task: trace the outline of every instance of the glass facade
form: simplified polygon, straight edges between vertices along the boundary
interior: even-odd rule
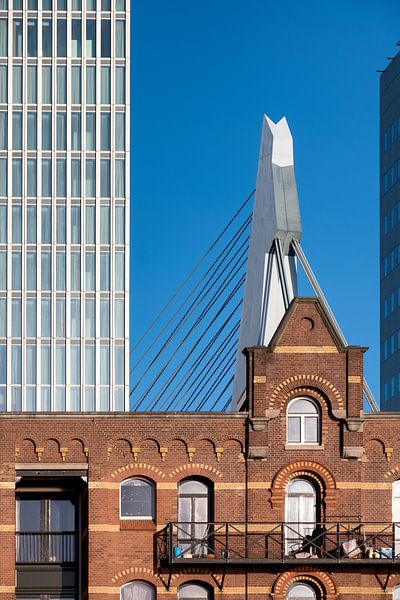
[[[0,7],[0,411],[110,411],[128,409],[128,340],[129,196],[129,14],[118,0],[110,2],[67,0],[59,2],[21,0],[10,4],[8,10]]]

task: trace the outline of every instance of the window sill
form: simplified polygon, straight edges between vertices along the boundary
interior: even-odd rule
[[[156,531],[156,526],[155,521],[151,519],[135,519],[129,520],[120,520],[120,531],[131,530],[143,530]]]
[[[287,450],[313,450],[320,451],[325,449],[325,447],[322,443],[322,445],[314,444],[285,444],[284,449]]]

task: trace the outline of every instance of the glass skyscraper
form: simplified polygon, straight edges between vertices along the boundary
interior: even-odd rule
[[[381,402],[381,410],[400,410],[400,52],[381,74],[380,81],[380,258],[381,262],[380,269],[381,275],[380,296],[381,382],[380,386]]]
[[[129,259],[129,53],[130,28],[128,0],[0,0],[0,411],[111,411],[128,409]]]

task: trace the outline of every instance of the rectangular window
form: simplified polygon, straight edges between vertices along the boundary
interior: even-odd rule
[[[14,111],[12,114],[12,146],[13,150],[22,150],[22,112],[18,111],[18,112]]]
[[[37,286],[37,269],[36,256],[36,252],[27,252],[26,273],[26,285],[28,291],[35,291]]]
[[[7,205],[1,203],[0,208],[0,244],[6,244],[7,242]],[[1,173],[1,168],[0,170],[0,175]]]
[[[7,19],[0,19],[0,56],[4,57],[8,56],[8,23]]]
[[[86,104],[96,104],[96,66],[86,66]]]
[[[82,9],[82,5],[81,0],[71,0],[71,10],[74,11],[81,11]]]
[[[111,104],[111,89],[110,70],[110,66],[101,66],[101,104]]]
[[[82,34],[81,33],[81,19],[72,19],[72,42],[71,47],[72,57],[81,57],[82,52],[81,41]]]
[[[100,244],[110,244],[110,207],[103,204],[100,208]]]
[[[37,103],[37,70],[36,66],[27,66],[27,99],[28,103],[35,104]]]
[[[0,158],[0,197],[6,197],[7,195],[7,159],[5,158]]]
[[[81,104],[81,66],[72,66],[71,71],[71,100],[72,104]]]
[[[27,205],[27,244],[36,244],[37,239],[36,232],[36,205]]]
[[[28,150],[37,151],[37,113],[32,111],[27,113],[27,144]],[[28,176],[28,182],[30,181]],[[28,188],[29,190],[29,185]]]
[[[89,11],[96,11],[96,0],[86,0],[86,10]]]
[[[71,298],[70,306],[71,308],[71,317],[70,324],[71,330],[70,332],[71,338],[80,338],[80,298]]]
[[[81,381],[81,362],[80,349],[80,345],[70,345],[70,377],[71,381],[69,382],[73,385],[80,385]]]
[[[52,57],[52,19],[42,19],[42,51],[43,57]]]
[[[27,163],[27,183],[28,181],[27,190],[27,197],[37,197],[37,162],[35,158],[28,158]]]
[[[111,0],[101,0],[101,7],[102,11],[111,11]]]
[[[71,164],[71,197],[81,197],[81,163],[80,159],[72,159]],[[79,242],[71,242],[74,243],[81,243]]]
[[[118,204],[115,208],[115,244],[125,244],[125,207]]]
[[[22,57],[23,37],[23,28],[22,19],[14,19],[13,24],[13,57]],[[7,32],[6,34],[6,40],[7,38]]]
[[[12,298],[11,308],[12,308],[11,332],[12,337],[21,337],[22,333],[22,302],[21,298]]]
[[[36,298],[27,298],[26,303],[26,328],[28,337],[36,338],[37,332],[36,321],[37,323],[36,308]],[[33,383],[35,382],[30,382]]]
[[[42,197],[52,197],[52,166],[51,159],[42,159]]]
[[[109,198],[111,193],[110,170],[110,159],[101,159],[100,168],[101,166],[101,174],[100,189],[101,197],[105,198]]]
[[[90,338],[95,338],[95,300],[91,298],[85,300],[85,337]]]
[[[66,321],[65,314],[65,298],[57,298],[56,301],[56,337],[65,337],[65,325]]]
[[[0,251],[0,289],[2,290],[6,290],[7,286],[7,253],[4,251]]]
[[[100,252],[100,291],[110,291],[110,252]]]
[[[125,323],[124,314],[124,299],[116,299],[115,302],[115,338],[124,338],[124,321]]]
[[[115,346],[115,360],[114,383],[117,385],[124,385],[124,362],[125,364],[124,355],[124,346]]]
[[[18,243],[18,244],[22,243],[22,206],[19,204],[13,204],[12,207],[12,243]]]
[[[64,19],[57,19],[57,57],[66,57],[67,55],[67,21]]]
[[[47,151],[51,151],[52,145],[52,116],[51,112],[42,112],[42,150]]]
[[[110,316],[109,299],[103,297],[100,301],[100,338],[109,338],[110,334]]]
[[[109,345],[102,345],[100,348],[100,385],[109,385],[110,364],[110,360]]]
[[[56,211],[56,243],[61,244],[66,244],[66,206],[57,206]]]
[[[22,267],[21,252],[13,251],[12,254],[12,291],[20,291],[22,286]]]
[[[95,385],[95,346],[86,345],[85,350],[85,381],[86,385]]]
[[[7,118],[8,116],[6,111],[1,111],[0,114],[0,150],[6,150],[8,145],[7,138],[8,127],[7,124]]]
[[[37,11],[38,9],[37,4],[37,0],[28,0],[28,10],[32,10]]]
[[[37,32],[38,34],[37,27],[37,19],[28,19],[27,28],[28,26],[28,57],[37,57]]]
[[[52,67],[47,65],[42,65],[42,102],[45,104],[52,104]]]
[[[115,112],[115,151],[125,151],[125,113]]]
[[[78,205],[71,205],[71,244],[81,244],[81,207]]]
[[[41,333],[42,337],[47,338],[51,338],[51,299],[47,297],[42,297],[41,304]]]
[[[123,291],[125,283],[125,275],[124,271],[125,269],[124,252],[115,252],[115,291]]]
[[[41,383],[47,385],[51,385],[51,349],[50,344],[41,344]]]
[[[111,136],[110,133],[110,113],[101,112],[101,151],[110,151]]]
[[[7,103],[8,101],[8,80],[7,65],[0,65],[0,103]],[[0,30],[0,39],[1,37],[1,28]],[[0,21],[0,29],[1,27],[1,19]],[[0,42],[0,46],[2,42],[2,40],[1,39]]]
[[[93,159],[86,159],[86,197],[95,197],[96,193],[96,161]]]
[[[41,289],[51,291],[51,252],[47,251],[42,251],[41,258]]]
[[[12,70],[13,84],[13,103],[22,103],[22,65],[14,65]]]
[[[0,299],[0,337],[6,337],[7,333],[7,299],[3,297],[1,298]],[[3,382],[0,375],[0,383],[4,383]],[[0,359],[0,371],[1,369],[1,357]]]
[[[57,344],[56,347],[56,384],[65,385],[66,380],[65,363],[65,344]]]
[[[86,57],[88,58],[96,56],[96,21],[93,19],[86,19]]]
[[[42,236],[42,244],[52,244],[52,235],[51,212],[52,208],[51,205],[42,205],[42,218],[41,222]]]
[[[56,291],[64,291],[66,288],[66,257],[65,252],[56,252]]]
[[[22,197],[22,158],[12,158],[12,193],[14,197]]]
[[[86,115],[86,150],[90,151],[94,151],[96,148],[96,114],[93,112],[88,112]]]
[[[121,20],[115,20],[115,54],[116,58],[125,58],[125,21]]]
[[[71,149],[74,151],[81,151],[81,112],[71,112]]]
[[[88,291],[95,291],[95,252],[86,252],[85,257],[85,289]]]
[[[56,121],[57,129],[56,127],[57,139],[57,150],[62,151],[66,151],[66,147],[67,125],[66,112],[57,112],[57,117]]]
[[[86,236],[85,236],[87,244],[95,244],[96,237],[95,232],[95,206],[91,205],[86,206]]]
[[[12,360],[11,367],[11,380],[12,384],[21,385],[22,379],[22,349],[20,344],[13,344],[11,350],[12,348],[11,356]]]
[[[125,0],[115,0],[115,10],[118,11],[125,11]]]
[[[115,104],[125,104],[125,66],[117,66],[115,69]]]
[[[115,160],[115,197],[125,197],[125,160]]]
[[[66,197],[66,159],[57,159],[56,164],[57,171],[56,176],[57,177],[56,182],[56,190],[57,196],[62,197]]]
[[[80,291],[81,285],[81,267],[80,252],[73,251],[71,254],[70,267],[71,265],[71,291]]]
[[[108,19],[101,19],[101,54],[102,58],[109,58],[111,55],[111,21]]]

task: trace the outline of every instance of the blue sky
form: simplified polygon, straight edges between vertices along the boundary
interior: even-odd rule
[[[350,343],[370,346],[365,362],[367,379],[377,397],[379,382],[379,156],[378,137],[379,115],[379,76],[375,70],[385,68],[388,56],[395,55],[400,34],[400,4],[394,0],[277,1],[263,0],[134,0],[132,7],[132,102],[131,316],[132,340],[139,336],[254,186],[263,112],[276,121],[286,115],[294,138],[295,165],[303,228],[303,247],[340,325]]]

